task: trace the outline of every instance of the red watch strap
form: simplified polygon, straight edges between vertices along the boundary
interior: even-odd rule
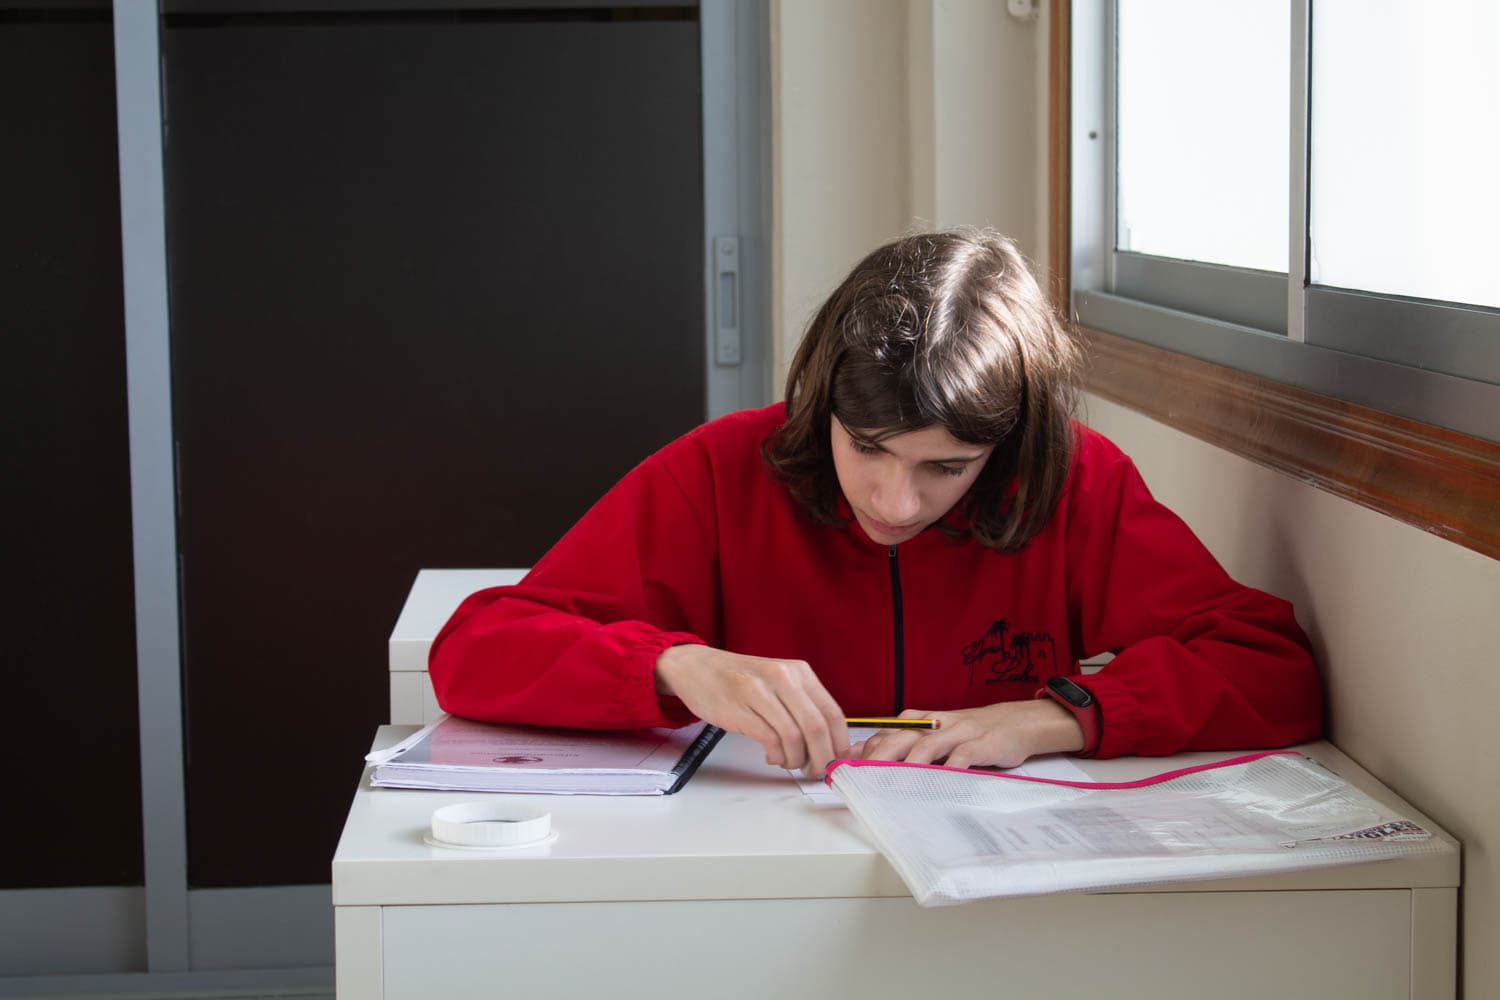
[[[1066,710],[1077,720],[1083,730],[1084,746],[1079,753],[1080,756],[1091,756],[1097,751],[1101,733],[1099,707],[1097,701],[1081,708],[1072,704],[1050,688],[1045,686],[1036,691],[1035,698],[1049,698]]]

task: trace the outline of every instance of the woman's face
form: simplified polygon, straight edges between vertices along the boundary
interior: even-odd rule
[[[876,429],[847,429],[835,416],[831,420],[832,452],[837,478],[860,526],[871,539],[882,545],[897,545],[910,539],[946,514],[973,484],[994,448],[959,442],[938,425],[875,440],[881,433]]]

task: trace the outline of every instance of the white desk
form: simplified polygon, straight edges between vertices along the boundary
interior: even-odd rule
[[[664,798],[540,797],[552,810],[558,841],[525,855],[487,855],[428,847],[422,840],[432,809],[474,796],[369,788],[366,774],[352,806],[333,865],[340,998],[559,996],[659,997],[662,991],[702,990],[723,997],[938,996],[945,1000],[984,996],[1121,997],[1448,998],[1454,996],[1459,850],[1445,833],[1446,853],[1407,860],[1122,893],[1041,897],[923,911],[844,808],[816,805],[782,771],[766,768],[750,742],[730,735],[680,794]],[[524,570],[422,570],[389,640],[393,722],[417,724],[436,714],[425,666],[431,639],[463,598],[477,589],[518,580]],[[1303,748],[1366,791],[1429,823],[1326,742]],[[1115,781],[1166,769],[1161,760],[1079,761],[1091,775]],[[386,746],[413,730],[412,725],[382,728],[375,745]]]
[[[1335,998],[1428,1000],[1454,997],[1459,854],[1449,836],[1445,853],[1403,860],[1120,893],[1039,897],[927,910],[915,906],[899,879],[842,807],[815,804],[781,771],[765,767],[754,743],[729,735],[681,793],[668,797],[535,797],[551,809],[558,840],[523,854],[493,855],[429,847],[421,840],[433,809],[473,795],[370,788],[367,774],[353,802],[333,864],[339,998],[647,997],[698,990],[711,997],[802,998],[855,997],[1098,997]],[[1302,748],[1374,796],[1430,823],[1325,742]],[[1079,761],[1092,776],[1114,781],[1160,771],[1161,760]],[[414,727],[382,727],[375,745],[390,745]]]

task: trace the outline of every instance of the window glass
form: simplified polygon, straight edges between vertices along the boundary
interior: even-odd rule
[[[1494,242],[1500,230],[1500,187],[1495,178],[1500,156],[1500,118],[1493,106],[1500,89],[1500,5],[1491,0],[1456,0],[1437,6],[1400,0],[1321,0],[1313,5],[1309,280],[1326,286],[1500,307],[1500,276]]]
[[[1125,251],[1271,271],[1287,271],[1289,142],[1290,12],[1289,3],[1222,4],[1188,0],[1121,0],[1118,7],[1117,47],[1117,248]]]

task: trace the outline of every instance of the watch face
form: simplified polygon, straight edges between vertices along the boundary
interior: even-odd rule
[[[1090,692],[1066,677],[1053,677],[1048,680],[1047,686],[1070,704],[1078,708],[1088,707],[1093,701],[1093,697]]]

